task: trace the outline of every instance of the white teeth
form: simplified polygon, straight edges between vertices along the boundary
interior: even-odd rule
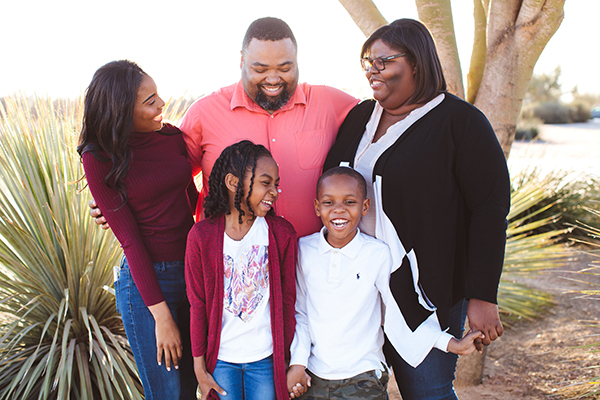
[[[263,89],[266,91],[270,92],[274,92],[278,91],[281,87],[282,86],[272,87],[271,88],[263,86]]]
[[[347,224],[348,222],[347,220],[343,219],[334,219],[336,220],[332,220],[333,225],[337,227],[341,227]]]
[[[263,200],[262,202],[270,206],[271,206],[273,202],[271,201]]]

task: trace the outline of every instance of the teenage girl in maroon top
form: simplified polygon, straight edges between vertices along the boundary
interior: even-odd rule
[[[193,371],[189,339],[189,304],[186,299],[184,261],[187,234],[193,223],[192,212],[197,194],[193,183],[185,146],[181,133],[176,127],[162,124],[162,110],[165,103],[158,95],[155,82],[137,64],[124,60],[107,63],[96,72],[86,92],[83,125],[77,150],[81,156],[88,184],[94,198],[123,248],[124,254],[115,288],[117,304],[142,382],[146,399],[195,399],[197,385]]]

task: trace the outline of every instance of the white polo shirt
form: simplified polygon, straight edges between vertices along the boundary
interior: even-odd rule
[[[299,244],[297,275],[296,332],[291,348],[291,364],[304,365],[316,375],[324,379],[346,379],[371,370],[381,370],[384,359],[382,348],[384,340],[382,326],[382,298],[380,294],[388,290],[392,261],[389,249],[385,243],[359,232],[347,245],[340,249],[333,248],[323,236],[326,231],[324,227],[320,232],[300,239]]]

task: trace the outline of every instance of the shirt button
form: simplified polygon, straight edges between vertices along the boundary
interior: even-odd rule
[[[276,142],[276,139],[274,138],[272,138],[272,142]]]
[[[278,189],[278,193],[281,193],[282,191],[282,189]]]

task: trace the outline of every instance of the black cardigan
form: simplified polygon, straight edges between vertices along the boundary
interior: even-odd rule
[[[418,260],[419,280],[420,288],[413,286],[410,266],[405,256],[400,268],[392,273],[390,284],[391,290],[408,325],[413,331],[432,313],[418,303],[416,291],[420,289],[437,309],[441,329],[447,328],[450,308],[462,298],[476,298],[493,303],[497,303],[497,291],[503,263],[506,238],[506,222],[510,201],[510,182],[505,158],[493,130],[486,117],[476,107],[446,92],[444,100],[407,129],[394,144],[381,155],[374,168],[373,177],[381,176],[383,204],[378,204],[377,213],[383,211],[390,221],[407,253],[414,250]],[[366,100],[352,109],[341,126],[335,143],[328,155],[324,165],[325,171],[346,161],[352,167],[358,146],[375,106],[375,100]]]

